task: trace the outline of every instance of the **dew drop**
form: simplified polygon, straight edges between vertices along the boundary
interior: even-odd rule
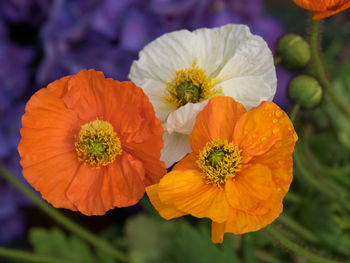
[[[279,121],[277,119],[273,119],[273,123],[277,123]]]
[[[275,148],[279,148],[283,145],[282,144],[281,142],[278,142],[275,144]]]
[[[279,118],[281,117],[283,113],[282,112],[281,110],[276,110],[275,112],[275,116]]]
[[[274,133],[272,134],[277,134],[280,130],[277,126],[276,128],[274,128],[272,132]]]
[[[266,137],[262,137],[261,140],[261,142],[265,143],[267,140],[267,138]]]

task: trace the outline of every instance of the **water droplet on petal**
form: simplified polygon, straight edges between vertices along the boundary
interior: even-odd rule
[[[282,113],[283,114],[281,110],[276,110],[275,112],[275,116],[279,118],[282,117]]]
[[[277,134],[280,130],[277,126],[276,128],[274,128],[272,132],[274,133],[272,134]]]
[[[277,123],[279,121],[277,119],[273,119],[273,123]]]
[[[267,140],[267,138],[266,137],[262,137],[261,140],[261,142],[265,143]]]
[[[283,145],[282,144],[281,142],[278,142],[275,144],[275,148],[279,148]]]

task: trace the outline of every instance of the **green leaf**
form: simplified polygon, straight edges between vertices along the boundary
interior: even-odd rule
[[[209,233],[204,231],[199,231],[189,224],[183,223],[180,228],[177,234],[175,245],[176,251],[176,262],[181,263],[190,263],[194,262],[199,263],[209,263],[213,262],[220,263],[232,262],[236,263],[240,262],[233,248],[225,245],[216,245],[212,243]]]
[[[29,234],[29,242],[33,247],[35,252],[42,255],[46,255],[53,256],[58,258],[74,260],[78,262],[91,263],[99,262],[103,262],[108,263],[113,261],[102,260],[101,258],[98,259],[93,253],[85,242],[74,236],[67,237],[64,232],[57,228],[54,228],[50,230],[39,228],[31,228]]]

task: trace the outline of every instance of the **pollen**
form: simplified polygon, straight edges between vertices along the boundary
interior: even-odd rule
[[[119,139],[114,131],[113,126],[109,123],[105,121],[99,120],[95,120],[93,121],[82,125],[79,134],[75,143],[75,147],[78,157],[79,161],[90,165],[95,168],[101,168],[101,166],[106,166],[114,161],[117,155],[120,155],[122,152],[120,139]]]
[[[187,104],[188,103],[195,103],[203,101],[207,99],[216,95],[221,92],[221,88],[214,88],[215,85],[213,80],[207,77],[204,70],[200,69],[196,64],[196,61],[194,61],[191,68],[188,68],[184,70],[179,70],[172,74],[170,82],[166,82],[165,101],[170,104],[178,108]]]
[[[226,180],[235,177],[236,173],[240,171],[241,167],[241,152],[237,146],[232,143],[229,143],[227,140],[215,139],[206,144],[206,145],[199,154],[197,162],[198,167],[202,170],[203,176],[206,180],[208,184],[212,184],[220,187],[224,184]]]

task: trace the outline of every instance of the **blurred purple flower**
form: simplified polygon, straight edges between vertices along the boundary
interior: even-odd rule
[[[10,1],[0,1],[0,14],[7,20],[14,23],[19,23],[23,22],[30,23],[34,25],[37,25],[43,22],[47,14],[47,10],[51,4],[53,0],[12,0]]]
[[[24,228],[23,223],[23,219],[21,214],[18,210],[18,207],[15,198],[16,194],[12,188],[0,181],[0,191],[1,195],[0,202],[0,245],[6,244],[14,239],[22,236]]]
[[[292,77],[292,73],[281,67],[277,67],[277,91],[273,101],[281,107],[285,109],[287,109],[288,105],[289,105],[288,92],[288,85]]]

